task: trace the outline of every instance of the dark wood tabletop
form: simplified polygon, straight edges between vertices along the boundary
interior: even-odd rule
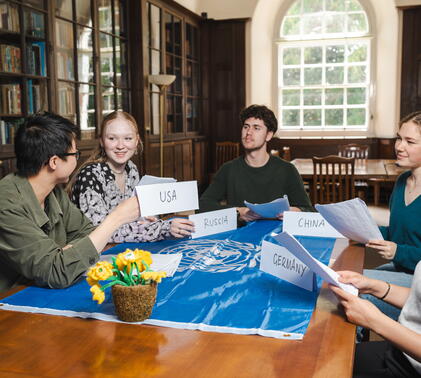
[[[36,376],[53,377],[243,377],[351,377],[355,344],[355,327],[346,321],[341,310],[337,310],[337,300],[324,284],[307,332],[302,341],[282,340],[253,335],[238,335],[176,329],[143,325],[135,325],[69,317],[6,311],[0,311],[0,375],[10,377]],[[333,265],[335,270],[349,269],[361,272],[364,258],[364,248],[359,245],[349,245]]]

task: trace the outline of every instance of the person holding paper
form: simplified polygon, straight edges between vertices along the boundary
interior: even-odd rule
[[[421,377],[421,263],[418,263],[415,270],[414,277],[411,289],[404,287],[393,285],[387,282],[369,278],[355,272],[346,271],[338,272],[340,282],[353,285],[359,289],[361,293],[369,294],[402,309],[398,322],[383,314],[378,308],[368,301],[346,292],[337,286],[329,285],[330,289],[335,293],[344,309],[349,322],[371,329],[384,338],[387,341],[369,342],[363,342],[356,345],[356,348],[353,377]]]
[[[396,182],[390,201],[390,221],[388,227],[379,227],[385,240],[370,240],[367,245],[379,253],[382,257],[390,262],[373,270],[367,270],[363,273],[372,278],[382,279],[401,286],[410,287],[415,266],[421,259],[421,152],[421,110],[407,116],[401,120],[395,144],[395,151],[397,156],[396,165],[410,170],[400,175]],[[400,311],[373,300],[371,300],[390,316],[397,318]]]
[[[136,220],[140,215],[138,200],[134,197],[121,202],[96,228],[71,201],[60,185],[66,184],[75,168],[80,154],[76,147],[76,140],[79,130],[72,122],[58,115],[45,112],[28,116],[17,130],[14,143],[17,166],[17,173],[11,173],[0,181],[0,291],[8,289],[17,284],[32,282],[37,285],[55,288],[61,288],[69,286],[82,276],[87,269],[98,261],[99,255],[114,232],[122,225]]]
[[[133,196],[134,189],[139,182],[139,173],[135,165],[130,159],[142,150],[142,144],[135,119],[128,113],[121,111],[115,111],[105,116],[100,127],[101,133],[98,148],[79,169],[67,187],[71,199],[96,226],[122,201]],[[181,218],[165,221],[154,218],[148,218],[147,221],[135,221],[121,226],[112,236],[109,241],[117,243],[128,242],[152,242],[172,237],[181,238],[190,235],[194,225],[191,221]]]
[[[265,106],[257,105],[251,105],[240,112],[240,119],[242,124],[241,139],[244,150],[244,155],[224,164],[215,175],[212,182],[200,198],[200,212],[216,210],[228,207],[236,207],[241,220],[251,221],[262,218],[244,205],[244,201],[257,204],[266,203],[287,195],[292,211],[313,211],[311,203],[305,191],[302,180],[296,168],[292,164],[277,157],[271,156],[267,151],[267,143],[277,131],[277,120],[273,112]],[[225,205],[220,204],[225,201]],[[278,215],[282,219],[282,214]]]

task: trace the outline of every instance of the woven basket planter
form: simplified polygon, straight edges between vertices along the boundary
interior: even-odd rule
[[[155,282],[149,285],[126,286],[118,285],[114,285],[112,288],[112,295],[116,313],[120,320],[128,322],[137,322],[142,321],[150,317],[156,299],[157,291],[157,286]]]

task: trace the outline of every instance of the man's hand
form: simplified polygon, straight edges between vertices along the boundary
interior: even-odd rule
[[[368,301],[346,292],[338,287],[333,285],[329,285],[329,287],[334,293],[337,297],[340,303],[343,307],[346,315],[349,321],[357,325],[364,326],[362,327],[373,329],[373,326],[380,318],[385,316],[375,305]]]
[[[375,250],[382,257],[387,260],[392,260],[394,257],[396,253],[397,248],[397,244],[393,242],[384,240],[369,240],[365,247],[369,247]]]
[[[259,219],[261,219],[261,216],[246,207],[237,207],[237,210],[239,214],[239,218],[244,221],[249,222]]]

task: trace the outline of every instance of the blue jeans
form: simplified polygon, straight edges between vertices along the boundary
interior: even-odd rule
[[[413,275],[403,272],[397,271],[393,262],[386,264],[382,265],[373,270],[364,270],[362,274],[370,278],[385,281],[398,286],[401,286],[410,288],[412,283]],[[394,320],[398,320],[401,309],[395,307],[371,295],[367,294],[363,294],[361,297],[368,300],[374,304],[385,314]]]

